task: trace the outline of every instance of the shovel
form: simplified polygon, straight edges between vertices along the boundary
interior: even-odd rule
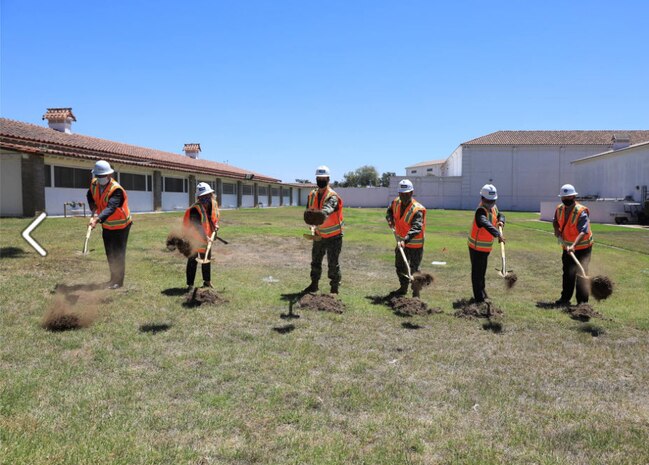
[[[206,257],[208,257],[214,240],[216,236],[216,231],[214,231],[208,240],[208,243],[205,254],[205,259],[201,259],[199,254],[197,255],[196,260],[199,264],[205,264],[210,263],[210,260]]]
[[[406,265],[407,273],[407,277],[411,283],[415,280],[413,278],[408,260],[406,258],[405,253],[400,243],[401,242],[394,229],[392,229],[395,238],[397,242],[397,246],[399,250],[403,260]]]
[[[89,239],[92,231],[92,227],[89,225],[87,229],[87,233],[86,234],[83,248],[82,253],[82,255],[88,255],[88,251]]]
[[[591,279],[586,273],[583,267],[575,255],[572,251],[568,253],[578,266],[581,273],[581,277],[586,280],[590,281]]]
[[[303,237],[308,240],[317,241],[319,241],[323,238],[319,235],[315,234],[315,231],[316,227],[314,226],[310,226],[311,234],[303,234]]]
[[[506,263],[505,247],[505,243],[504,242],[500,242],[501,256],[501,270],[498,270],[501,277],[505,278],[512,270],[507,270]],[[503,227],[499,226],[499,231],[502,237],[502,228]]]

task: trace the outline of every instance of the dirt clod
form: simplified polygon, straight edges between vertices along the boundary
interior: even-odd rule
[[[470,319],[477,318],[498,318],[503,316],[504,312],[499,308],[489,302],[481,302],[479,303],[467,303],[457,309],[454,315],[460,318],[466,318]]]
[[[344,310],[344,304],[332,295],[326,294],[306,294],[298,300],[298,306],[301,308],[342,314]]]
[[[588,321],[592,318],[602,318],[602,315],[598,312],[594,310],[592,306],[586,303],[583,303],[576,306],[567,307],[565,310],[570,316],[573,319],[580,321]]]
[[[167,237],[166,244],[168,250],[173,251],[177,249],[180,253],[187,257],[192,256],[192,248],[191,244],[187,241],[176,231],[171,231]]]
[[[422,300],[415,298],[409,298],[404,296],[392,297],[388,302],[388,305],[393,309],[396,314],[405,316],[424,315],[428,315],[442,312],[441,308],[431,308]]]
[[[304,219],[305,223],[311,225],[317,226],[322,225],[327,216],[321,211],[306,210],[304,213]]]
[[[201,304],[219,305],[227,302],[227,300],[217,294],[215,290],[211,288],[195,288],[192,292],[188,294],[185,300],[185,304],[192,307],[203,305]]]
[[[55,332],[71,330],[83,328],[90,326],[97,316],[97,312],[95,307],[96,301],[94,296],[91,297],[85,296],[81,299],[79,295],[71,302],[68,295],[59,294],[55,296],[45,313],[41,322],[41,326],[45,329]]]
[[[413,274],[413,278],[412,287],[413,291],[417,293],[421,291],[424,288],[431,285],[434,281],[434,277],[427,273],[418,273]]]
[[[591,293],[593,297],[597,300],[603,300],[609,297],[613,292],[613,282],[609,278],[605,276],[599,275],[592,278],[591,283]]]
[[[518,279],[517,275],[514,273],[508,273],[504,278],[507,289],[511,289],[516,283]]]

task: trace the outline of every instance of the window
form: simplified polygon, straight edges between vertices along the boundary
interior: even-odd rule
[[[277,188],[273,187],[272,189],[271,187],[271,195],[275,197],[279,196],[279,188]]]
[[[428,172],[432,172],[433,170],[433,168],[427,168],[426,172],[427,171]]]
[[[51,170],[51,165],[44,165],[45,183],[45,187],[52,187]]]
[[[72,168],[55,166],[54,169],[54,187],[69,188],[89,188],[92,178],[91,171],[87,169]]]
[[[146,182],[147,176],[145,175],[126,173],[120,173],[119,180],[120,178],[119,184],[127,191],[146,191],[147,189]]]
[[[267,187],[263,186],[259,186],[258,189],[258,195],[261,196],[267,196],[268,194],[268,192]]]
[[[253,186],[251,185],[244,184],[243,186],[243,190],[242,194],[245,195],[253,195]]]
[[[411,174],[416,174],[417,172],[417,170],[411,170]]]
[[[222,187],[223,191],[223,194],[236,194],[236,184],[230,183],[223,183]]]
[[[182,178],[164,177],[164,191],[167,192],[179,192],[177,193],[187,192],[187,180]]]
[[[147,191],[152,191],[152,177],[151,175],[147,175]]]

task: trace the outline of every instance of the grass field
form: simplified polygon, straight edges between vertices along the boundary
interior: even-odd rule
[[[536,303],[559,298],[562,255],[547,223],[538,222],[536,213],[509,213],[506,231],[509,266],[519,275],[518,285],[508,292],[496,272],[498,252],[492,253],[486,282],[490,297],[505,313],[502,333],[482,329],[485,321],[454,318],[453,301],[471,296],[469,262],[466,242],[472,211],[429,211],[423,269],[435,275],[436,283],[421,294],[425,301],[444,310],[444,314],[403,318],[371,300],[397,287],[392,237],[379,209],[347,209],[342,261],[343,283],[340,297],[347,309],[342,315],[298,310],[299,319],[281,319],[289,305],[280,295],[299,291],[309,283],[310,243],[304,240],[300,208],[223,211],[221,234],[231,245],[218,245],[213,273],[216,290],[230,302],[220,306],[183,307],[184,258],[165,250],[164,238],[182,214],[136,215],[128,247],[125,289],[92,294],[85,311],[97,313],[91,326],[76,331],[50,332],[40,327],[41,318],[54,299],[54,286],[105,282],[109,275],[99,232],[92,234],[89,257],[79,255],[85,232],[84,219],[47,219],[33,234],[50,253],[43,259],[19,237],[29,220],[0,220],[0,463],[4,464],[648,464],[649,455],[649,231],[594,224],[595,247],[589,274],[606,274],[617,284],[612,298],[592,305],[606,317],[581,324],[558,310],[537,308]],[[432,260],[447,261],[446,267],[432,267]]]

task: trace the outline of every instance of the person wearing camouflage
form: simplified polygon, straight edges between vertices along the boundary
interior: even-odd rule
[[[330,291],[333,295],[338,293],[342,277],[339,262],[339,256],[342,248],[343,224],[343,202],[336,192],[329,187],[329,169],[325,166],[320,166],[316,171],[316,179],[318,187],[309,194],[307,205],[307,210],[323,212],[325,217],[324,222],[314,228],[314,239],[312,249],[311,276],[311,284],[302,292],[317,292],[319,288],[319,281],[322,274],[322,262],[325,255],[327,256],[328,270],[328,277],[330,281]]]

